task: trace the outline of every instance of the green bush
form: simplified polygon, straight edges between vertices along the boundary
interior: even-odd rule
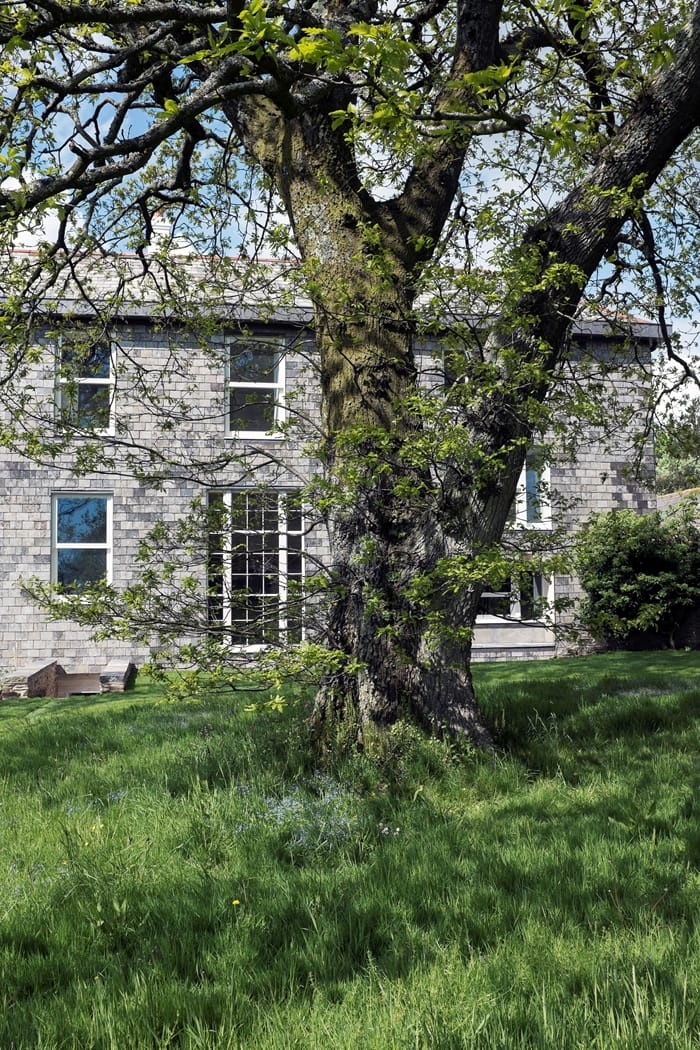
[[[581,621],[594,637],[629,647],[653,646],[665,643],[674,646],[674,635],[689,612],[700,604],[700,532],[695,520],[695,508],[685,503],[666,518],[656,512],[641,515],[629,510],[620,510],[597,515],[580,534],[577,552],[577,569],[587,596],[581,607]]]

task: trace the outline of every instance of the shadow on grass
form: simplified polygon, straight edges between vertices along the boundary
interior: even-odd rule
[[[260,728],[267,720],[245,712],[246,705],[260,698],[260,692],[217,695],[211,698],[170,701],[162,688],[146,682],[125,693],[61,698],[12,699],[0,702],[0,777],[11,777],[14,783],[40,778],[54,785],[68,779],[84,764],[81,778],[86,788],[100,794],[102,769],[109,776],[109,761],[120,755],[122,771],[131,767],[131,779],[152,784],[166,782],[172,795],[186,794],[195,780],[226,786],[244,767],[247,774],[251,763],[278,758],[284,767],[302,744],[299,732],[296,748],[290,750],[289,718],[277,725],[266,735]],[[243,749],[231,745],[231,737],[237,735],[246,743]]]
[[[499,667],[477,668],[475,675],[478,697],[494,728],[499,745],[529,767],[551,774],[565,767],[570,774],[583,767],[587,754],[594,763],[604,760],[606,748],[629,747],[631,756],[647,742],[658,746],[663,736],[664,746],[673,747],[700,716],[700,653],[664,653],[617,653],[596,657],[576,658]]]
[[[547,967],[545,944],[569,938],[571,981],[590,981],[598,961],[591,951],[590,973],[576,960],[586,939],[599,938],[600,951],[638,952],[646,934],[683,944],[694,915],[693,864],[697,865],[697,792],[692,785],[700,694],[700,658],[617,654],[608,658],[478,669],[477,688],[507,750],[497,757],[473,759],[434,742],[408,741],[423,765],[406,750],[394,759],[408,768],[400,793],[376,783],[356,799],[366,818],[356,843],[300,858],[283,849],[279,832],[262,821],[239,834],[226,788],[252,786],[264,804],[304,782],[313,762],[297,717],[244,716],[228,702],[171,707],[129,703],[102,708],[75,698],[60,716],[27,722],[3,757],[4,768],[54,805],[56,822],[66,817],[60,777],[74,777],[67,792],[98,796],[119,776],[161,795],[131,835],[146,795],[136,800],[101,852],[84,839],[93,819],[85,810],[52,872],[41,872],[26,844],[16,846],[6,900],[18,889],[18,918],[2,928],[0,946],[8,1027],[35,1033],[57,1007],[77,1018],[96,979],[109,986],[117,1014],[141,982],[149,988],[149,1022],[156,1031],[192,1015],[213,1026],[240,1007],[242,1039],[257,1014],[248,1005],[278,1003],[291,996],[311,1002],[318,991],[342,999],[343,987],[375,966],[389,979],[401,979],[440,960],[447,944],[464,960],[512,951],[522,976],[530,967],[540,985]],[[659,978],[674,993],[678,963],[670,947]],[[355,756],[333,774],[358,784],[364,756]],[[174,821],[155,846],[155,814]],[[503,966],[503,981],[510,984],[514,966]]]

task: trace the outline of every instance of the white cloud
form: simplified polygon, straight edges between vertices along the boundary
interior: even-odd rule
[[[18,222],[13,242],[13,247],[19,249],[35,249],[41,244],[55,244],[59,233],[60,221],[57,209],[46,209],[38,213],[31,213],[25,216]],[[11,177],[0,183],[0,188],[4,190],[16,190],[21,188],[22,184],[17,178]]]

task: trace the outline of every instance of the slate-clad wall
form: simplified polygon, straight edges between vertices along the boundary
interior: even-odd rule
[[[126,657],[143,662],[148,652],[124,641],[92,642],[87,631],[68,621],[50,622],[21,591],[21,580],[35,577],[46,582],[50,581],[52,496],[72,493],[111,494],[113,498],[113,583],[118,587],[133,579],[135,557],[139,541],[157,521],[175,522],[192,499],[203,496],[209,487],[246,486],[263,480],[280,489],[297,488],[314,468],[304,452],[308,435],[295,434],[246,442],[225,435],[225,353],[222,340],[205,354],[193,339],[179,336],[175,348],[172,339],[146,322],[115,326],[115,384],[114,414],[117,436],[127,445],[156,449],[180,461],[179,477],[157,489],[129,475],[131,468],[117,449],[117,470],[112,473],[88,472],[77,478],[72,474],[70,453],[60,456],[52,463],[40,466],[0,447],[0,584],[2,599],[0,630],[0,667],[15,668],[54,658],[70,671],[100,671],[111,658]],[[292,350],[286,358],[286,387],[299,414],[318,418],[305,346],[299,354]],[[49,345],[31,380],[37,400],[48,420],[52,418],[55,398],[53,345]],[[155,377],[163,371],[168,378],[161,392],[151,405],[134,396],[139,373],[132,360]],[[233,448],[244,456],[244,465],[235,463],[212,472],[198,466]],[[321,533],[307,540],[307,548],[316,558],[324,555]],[[185,405],[189,418],[169,424],[167,413],[179,411]],[[49,422],[45,431],[50,438],[52,428]]]
[[[187,332],[176,336],[142,318],[115,326],[116,344],[115,418],[117,435],[128,446],[160,450],[181,463],[177,478],[156,489],[138,479],[118,448],[116,473],[89,472],[78,478],[71,471],[71,454],[61,455],[43,467],[0,447],[0,580],[2,604],[0,627],[0,667],[21,667],[54,658],[69,671],[98,672],[113,657],[141,661],[148,655],[127,642],[92,642],[87,631],[70,622],[51,622],[21,593],[21,579],[50,580],[52,496],[59,493],[113,494],[113,581],[118,587],[132,580],[137,543],[157,521],[175,522],[191,499],[205,494],[208,487],[242,486],[263,480],[281,489],[298,487],[316,468],[305,452],[318,420],[318,387],[303,340],[291,348],[286,361],[286,389],[292,396],[289,418],[311,418],[310,432],[245,442],[225,435],[225,350],[222,336],[214,333],[206,350]],[[607,451],[599,433],[591,429],[578,443],[575,461],[554,462],[551,475],[554,509],[572,530],[592,512],[626,506],[651,510],[654,500],[642,486],[626,477],[631,458],[629,432],[622,432]],[[485,659],[522,655],[533,658],[567,650],[567,642],[556,643],[549,630],[535,626],[521,629],[518,644],[513,644],[511,625],[504,625],[503,646],[499,642],[498,626],[477,627],[475,655]],[[55,398],[54,349],[50,345],[31,379],[37,401],[50,421]],[[167,377],[151,403],[135,396],[143,367],[151,377]],[[617,378],[614,382],[621,401],[633,405],[640,395],[639,380]],[[201,466],[232,447],[243,455],[244,462],[209,471]],[[553,597],[575,597],[580,593],[574,577],[561,575],[553,580]],[[327,544],[321,531],[306,537],[307,549],[314,559],[327,556]],[[277,327],[298,338],[301,328]],[[433,369],[435,360],[426,355],[425,370]]]

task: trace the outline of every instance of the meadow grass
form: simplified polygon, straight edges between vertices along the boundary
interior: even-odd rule
[[[4,701],[0,710],[0,1050],[143,1050],[171,1047],[179,1050],[461,1048],[689,1050],[700,1045],[700,879],[699,768],[700,653],[621,654],[548,662],[476,667],[477,688],[502,745],[497,756],[474,755],[466,746],[426,739],[405,723],[358,754],[347,746],[322,762],[307,745],[301,703],[281,713],[246,714],[246,692],[168,703],[147,683],[120,697]]]

